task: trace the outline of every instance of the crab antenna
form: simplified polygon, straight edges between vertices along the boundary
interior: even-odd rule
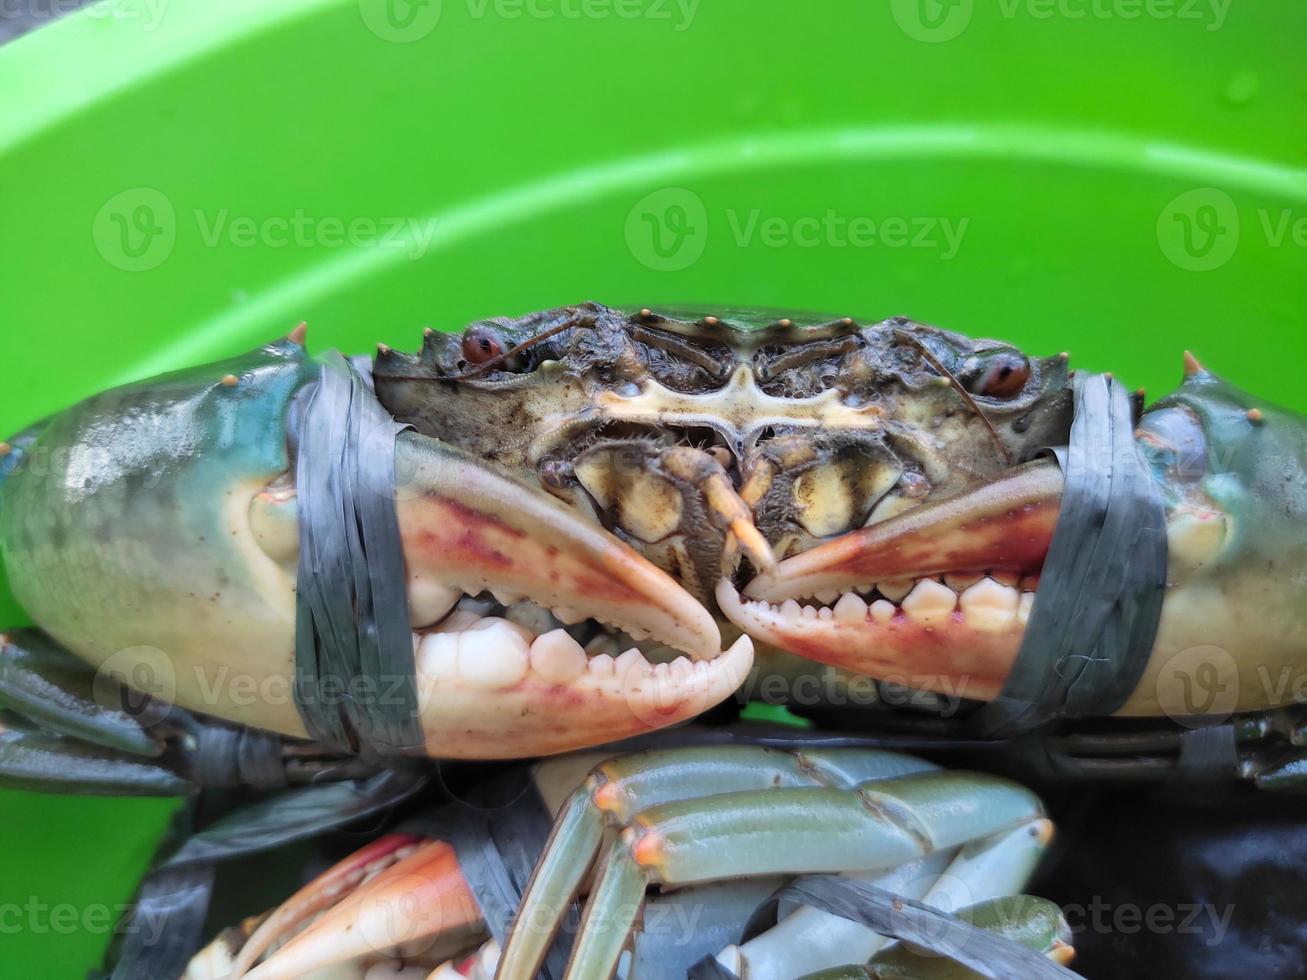
[[[906,340],[920,352],[925,360],[940,373],[981,420],[989,431],[996,445],[1007,464],[1012,465],[1014,461],[996,428],[980,406],[952,372],[943,365],[918,338],[905,331],[894,331],[897,338]]]

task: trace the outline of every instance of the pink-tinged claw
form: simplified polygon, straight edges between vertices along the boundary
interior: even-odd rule
[[[633,648],[615,658],[605,655],[588,657],[564,631],[556,630],[528,641],[500,626],[476,629],[487,621],[481,619],[455,646],[447,634],[429,633],[419,644],[417,658],[419,692],[430,753],[449,758],[512,758],[552,754],[623,739],[691,719],[730,696],[743,684],[753,663],[753,644],[748,636],[738,638],[731,648],[712,661],[677,660],[670,664],[652,664]],[[491,687],[485,681],[491,674],[517,679]],[[469,658],[477,665],[470,672],[464,665]],[[475,635],[494,632],[493,639]]]
[[[1063,483],[1060,469],[1050,461],[1023,466],[954,498],[926,504],[885,521],[848,534],[786,560],[749,582],[743,597],[725,580],[718,586],[717,599],[722,612],[747,634],[804,658],[910,687],[960,698],[991,699],[1001,690],[1019,651],[1034,600],[1034,589],[1056,526]]]
[[[619,627],[637,639],[648,637],[703,660],[719,656],[721,637],[712,615],[671,577],[610,534],[536,488],[528,487],[481,461],[412,433],[403,433],[397,443],[397,512],[408,576],[475,594],[485,590],[526,597],[546,608],[564,612],[563,619],[577,614]]]
[[[1042,567],[1057,521],[1063,483],[1061,471],[1052,461],[1021,466],[996,479],[951,498],[920,506],[882,522],[854,531],[788,559],[752,580],[743,591],[747,597],[775,602],[855,588],[857,584],[994,570],[1033,574]]]
[[[308,927],[247,974],[249,980],[289,980],[339,964],[382,955],[400,946],[477,925],[481,920],[480,910],[459,868],[452,846],[440,841],[429,841],[349,892]]]
[[[408,834],[389,834],[353,853],[303,887],[267,916],[242,947],[235,960],[230,975],[232,980],[242,978],[273,944],[291,935],[312,916],[336,904],[346,892],[358,886],[368,874],[374,872],[378,863],[396,860],[397,853],[417,846],[423,838]]]
[[[752,637],[807,659],[919,690],[933,691],[951,698],[991,699],[999,692],[1020,648],[1025,626],[1018,591],[1006,587],[1013,595],[1005,620],[983,629],[970,624],[955,598],[943,602],[929,597],[916,606],[910,593],[901,606],[882,598],[868,603],[853,595],[861,609],[847,610],[855,603],[842,597],[831,617],[807,616],[797,602],[778,605],[742,599],[730,584],[722,581],[717,592],[719,605],[728,618]]]

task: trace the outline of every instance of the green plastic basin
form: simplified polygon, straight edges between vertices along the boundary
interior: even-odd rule
[[[1307,355],[1307,4],[1224,0],[843,0],[810,7],[782,0],[113,0],[43,28],[0,50],[0,352],[0,429],[9,432],[102,386],[254,346],[307,319],[311,347],[417,346],[422,328],[592,298],[615,302],[705,302],[812,308],[875,318],[902,313],[978,335],[999,336],[1162,392],[1178,381],[1183,348],[1244,385],[1304,409]],[[169,814],[171,803],[38,796],[0,793],[6,845],[0,881],[1,972],[11,976],[75,976],[96,962]],[[2,622],[22,619],[6,597]]]

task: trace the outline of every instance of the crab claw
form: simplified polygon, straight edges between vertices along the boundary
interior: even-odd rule
[[[742,598],[728,582],[718,584],[718,604],[727,617],[748,634],[803,657],[916,688],[960,697],[991,698],[999,691],[1018,652],[1034,598],[1034,589],[1056,525],[1063,483],[1060,469],[1052,461],[1024,465],[955,497],[926,504],[888,520],[845,535],[782,562],[749,583]],[[828,605],[800,605],[800,598],[824,599]]]
[[[404,482],[397,489],[397,511],[410,578],[423,584],[473,594],[488,590],[511,599],[524,597],[559,613],[564,621],[584,616],[615,625],[637,639],[649,637],[701,659],[714,659],[720,652],[720,633],[711,615],[669,576],[618,540],[554,499],[460,452],[420,435],[405,434],[397,445],[396,466]]]
[[[752,643],[746,636],[722,654],[719,628],[707,610],[669,576],[625,544],[550,497],[465,454],[418,434],[403,434],[397,443],[397,512],[416,626],[415,649],[422,714],[429,751],[444,757],[519,757],[564,751],[643,733],[691,718],[732,694],[744,681],[752,662]],[[690,654],[654,665],[634,646],[619,655],[586,648],[564,627],[590,619],[632,638]],[[451,609],[461,597],[489,591],[506,607],[525,599],[536,607],[531,624]]]
[[[232,980],[244,976],[252,980],[290,980],[338,965],[383,960],[397,952],[411,953],[420,945],[449,939],[461,946],[480,929],[482,914],[460,870],[453,848],[445,842],[390,835],[361,850],[312,881],[271,915],[243,947],[231,971]],[[257,962],[274,942],[285,943],[262,962]],[[301,931],[296,931],[314,914],[319,916]]]

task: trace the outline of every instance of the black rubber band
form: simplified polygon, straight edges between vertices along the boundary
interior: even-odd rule
[[[253,729],[200,722],[186,727],[194,742],[192,761],[192,776],[200,785],[208,787],[250,787],[260,789],[278,789],[287,786],[287,775],[283,760],[283,739],[279,736]]]
[[[163,868],[144,879],[137,898],[118,959],[112,973],[112,980],[137,980],[142,977],[171,978],[183,976],[200,945],[216,872],[212,864]]]
[[[776,924],[783,902],[792,901],[862,924],[877,933],[945,957],[984,977],[1002,980],[1015,976],[1035,980],[1064,980],[1078,976],[1031,949],[1007,937],[982,929],[948,913],[856,879],[833,875],[808,875],[798,877],[778,890],[755,911],[741,941],[746,941]],[[691,971],[689,980],[714,980],[732,975],[704,961]]]
[[[380,406],[360,372],[335,351],[324,356],[321,377],[299,415],[296,434],[299,547],[294,697],[306,726],[313,739],[345,750],[387,755],[422,753],[423,745],[401,543],[395,512],[394,437],[403,428]]]
[[[971,716],[985,737],[1004,737],[1031,730],[1060,717],[1108,716],[1120,708],[1138,684],[1155,640],[1166,580],[1167,548],[1163,502],[1147,463],[1135,444],[1130,399],[1119,384],[1106,375],[1078,376],[1075,383],[1075,410],[1069,446],[1055,452],[1066,476],[1058,521],[1020,652],[1001,695]]]

